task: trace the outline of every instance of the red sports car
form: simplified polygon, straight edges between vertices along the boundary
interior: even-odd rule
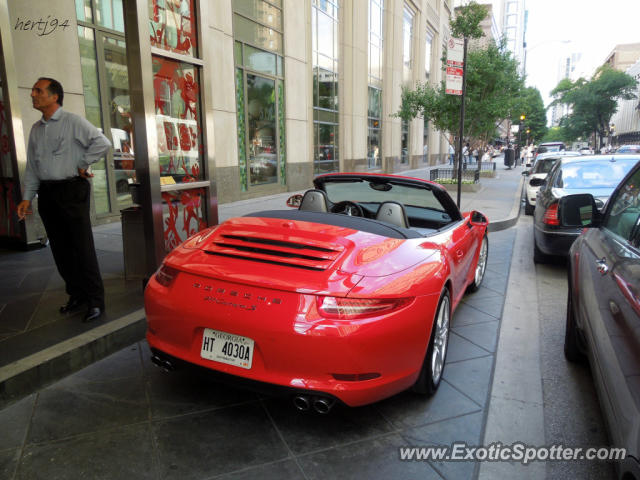
[[[177,362],[186,362],[267,385],[280,387],[290,394],[297,409],[327,413],[336,400],[350,406],[369,404],[410,388],[422,394],[433,394],[440,383],[447,353],[451,314],[467,290],[478,290],[484,276],[488,253],[487,218],[477,211],[461,214],[444,187],[426,180],[382,174],[350,173],[321,175],[313,181],[316,188],[290,198],[288,204],[299,209],[263,211],[235,218],[196,234],[170,253],[145,289],[145,302],[148,324],[147,338],[155,363],[169,369]]]

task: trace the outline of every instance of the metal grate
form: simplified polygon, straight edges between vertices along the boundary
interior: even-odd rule
[[[218,255],[254,261],[315,270],[327,270],[344,249],[341,245],[327,244],[310,241],[307,242],[301,239],[304,243],[291,242],[268,237],[248,234],[242,235],[226,235],[222,234],[210,244],[205,252],[209,254]]]

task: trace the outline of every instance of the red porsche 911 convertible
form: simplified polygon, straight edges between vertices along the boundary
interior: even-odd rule
[[[313,180],[316,188],[290,198],[287,204],[298,209],[263,211],[232,219],[194,235],[170,253],[145,289],[145,306],[148,323],[147,339],[153,353],[153,362],[170,369],[176,362],[194,364],[226,374],[226,378],[245,379],[281,389],[291,395],[296,408],[327,413],[337,400],[351,407],[375,402],[410,388],[422,394],[433,395],[441,380],[447,352],[451,315],[466,291],[477,291],[483,279],[488,255],[487,218],[477,211],[461,214],[444,187],[426,180],[383,174],[344,173],[322,175]]]

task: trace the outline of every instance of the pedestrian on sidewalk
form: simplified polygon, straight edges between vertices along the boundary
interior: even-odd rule
[[[54,79],[41,76],[31,89],[32,106],[42,113],[42,118],[33,125],[29,137],[23,199],[16,208],[20,221],[31,212],[31,201],[38,194],[38,210],[48,236],[53,256],[59,273],[65,282],[66,291],[69,296],[67,303],[60,307],[60,313],[75,311],[86,305],[88,309],[82,321],[88,322],[97,319],[105,311],[104,290],[94,245],[89,212],[91,184],[88,179],[94,175],[89,172],[89,166],[104,156],[111,146],[109,140],[86,119],[62,109],[64,93],[62,85]]]
[[[464,146],[462,151],[464,164],[465,165],[468,163],[469,159],[469,143],[466,143]]]
[[[449,158],[449,164],[452,165],[453,165],[454,161],[455,150],[452,144],[450,143],[448,148]]]

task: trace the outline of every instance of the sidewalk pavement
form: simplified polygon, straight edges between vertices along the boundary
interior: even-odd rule
[[[99,323],[83,324],[80,320],[83,312],[62,317],[57,310],[66,300],[63,283],[56,271],[49,248],[29,251],[14,251],[0,250],[0,266],[4,274],[0,280],[0,408],[144,338],[145,327],[142,286],[140,280],[125,280],[124,275],[121,224],[113,223],[94,227],[94,237],[105,286],[107,311]],[[482,178],[479,192],[462,192],[461,211],[479,210],[489,217],[491,233],[515,225],[519,212],[522,181],[521,168],[505,169],[498,157],[495,178]],[[296,191],[219,205],[220,221],[260,210],[286,208],[286,199]],[[402,175],[429,179],[429,172],[434,166],[406,172]],[[456,201],[456,190],[449,192]]]

